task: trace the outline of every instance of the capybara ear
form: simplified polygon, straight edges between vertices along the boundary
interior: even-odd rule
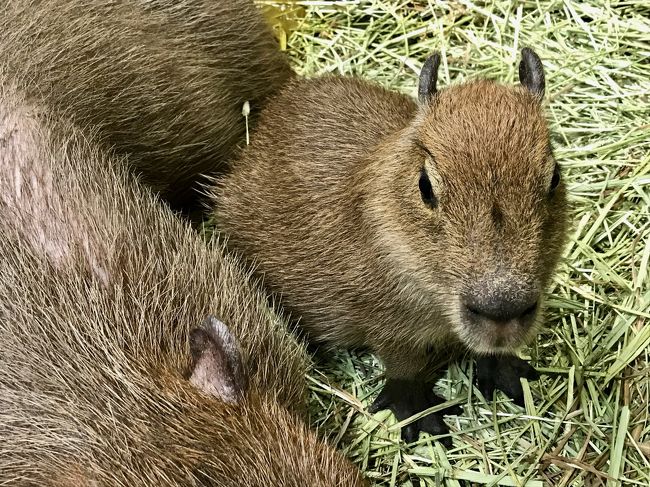
[[[201,326],[190,331],[190,346],[193,362],[189,381],[203,392],[226,402],[235,403],[239,401],[246,392],[247,384],[247,379],[244,369],[242,357],[238,341],[226,325],[210,314]]]
[[[519,67],[519,77],[521,84],[534,94],[542,98],[545,90],[545,77],[541,60],[535,52],[529,48],[522,48],[522,58]]]
[[[421,103],[426,103],[430,98],[434,96],[437,91],[437,82],[438,70],[440,65],[441,57],[439,53],[435,52],[425,61],[420,74],[418,90],[418,98]]]

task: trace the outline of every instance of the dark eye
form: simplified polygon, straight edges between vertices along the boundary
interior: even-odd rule
[[[556,162],[553,174],[549,191],[553,194],[554,190],[558,187],[561,178],[559,166]]]
[[[433,192],[432,186],[427,174],[424,168],[420,171],[419,183],[419,187],[422,199],[425,204],[431,208],[437,207],[438,201],[436,197]]]

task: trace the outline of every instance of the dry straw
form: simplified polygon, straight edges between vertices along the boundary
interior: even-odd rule
[[[525,353],[544,375],[540,381],[526,385],[526,410],[513,406],[502,394],[487,402],[472,386],[473,369],[467,360],[453,366],[438,386],[441,395],[465,404],[463,415],[449,419],[454,448],[447,450],[426,434],[409,446],[400,441],[394,418],[385,411],[370,416],[365,409],[382,385],[381,367],[372,356],[342,351],[321,362],[311,377],[313,423],[365,471],[368,478],[378,485],[609,486],[650,486],[650,346],[650,3],[646,0],[573,2],[569,0],[505,1],[342,1],[262,2],[300,74],[338,73],[363,77],[413,95],[419,68],[428,54],[439,49],[444,56],[439,85],[444,85],[479,76],[516,83],[516,64],[521,47],[532,46],[543,60],[547,76],[548,115],[554,132],[555,151],[570,188],[574,207],[572,237],[551,293],[546,329]]]

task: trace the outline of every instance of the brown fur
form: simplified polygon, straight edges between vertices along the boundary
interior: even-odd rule
[[[562,184],[551,197],[548,192],[554,168],[546,125],[538,98],[522,87],[507,87],[483,80],[442,90],[428,103],[418,106],[409,98],[354,79],[329,77],[291,82],[263,111],[255,138],[228,175],[218,182],[214,195],[216,227],[229,237],[229,245],[257,265],[269,288],[282,295],[283,302],[314,340],[346,346],[368,346],[384,360],[389,378],[418,378],[455,348],[468,347],[476,352],[512,351],[534,335],[535,327],[485,325],[479,328],[465,319],[460,300],[469,288],[488,296],[494,292],[509,297],[528,289],[543,291],[556,264],[565,232],[565,198]],[[440,205],[433,210],[425,205],[420,195],[417,179],[425,167]]]
[[[129,154],[132,167],[150,185],[177,208],[190,207],[198,195],[194,191],[200,174],[213,172],[232,155],[235,148],[245,144],[245,120],[242,115],[243,102],[249,100],[253,111],[251,125],[262,102],[292,76],[292,72],[262,17],[250,0],[121,0],[108,2],[101,0],[6,0],[0,8],[0,50],[5,69],[15,73],[29,73],[29,84],[48,108],[69,113],[79,125],[96,127],[103,147],[113,147],[119,154]]]
[[[0,484],[16,486],[265,486],[361,486],[359,474],[343,457],[317,439],[297,416],[305,398],[306,353],[286,331],[286,324],[266,306],[266,298],[249,283],[236,260],[224,256],[218,244],[208,246],[188,227],[133,182],[123,169],[125,164],[96,149],[95,140],[15,92],[16,82],[0,77],[0,282]],[[190,363],[189,334],[210,313],[227,323],[239,341],[249,385],[243,397],[229,404],[203,394],[184,377]]]

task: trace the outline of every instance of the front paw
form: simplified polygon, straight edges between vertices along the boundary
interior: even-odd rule
[[[511,355],[503,356],[490,356],[480,357],[476,359],[477,369],[476,377],[478,387],[482,395],[488,400],[492,398],[493,394],[496,389],[501,390],[517,404],[523,407],[524,403],[523,389],[519,378],[525,378],[529,380],[536,380],[540,377],[538,373],[528,362]]]
[[[384,387],[368,410],[373,413],[385,409],[390,409],[399,421],[406,419],[426,409],[445,402],[445,400],[434,393],[432,389],[433,384],[419,381],[388,379]],[[443,419],[443,415],[457,414],[461,411],[459,406],[452,406],[428,415],[403,427],[401,433],[402,438],[409,443],[415,441],[421,431],[436,435],[448,434],[449,430]],[[447,448],[451,447],[451,438],[448,437],[440,440]]]

